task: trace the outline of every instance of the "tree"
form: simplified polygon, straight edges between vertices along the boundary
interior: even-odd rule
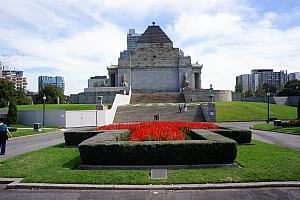
[[[15,101],[17,105],[27,105],[31,103],[31,102],[30,98],[25,95],[26,94],[25,90],[21,89],[17,89],[15,92]]]
[[[242,84],[237,84],[235,87],[235,92],[238,92],[243,93],[243,89]]]
[[[44,86],[41,91],[40,90],[37,96],[37,100],[39,103],[43,103],[43,96],[45,95],[47,99],[46,100],[48,104],[56,104],[57,102],[57,97],[59,97],[60,101],[60,103],[64,103],[64,99],[65,97],[63,92],[62,89],[57,86],[53,84],[48,84]]]
[[[29,104],[30,102],[26,96],[24,90],[16,90],[14,84],[11,82],[5,79],[0,79],[0,107],[5,107],[10,102],[14,102],[19,105],[22,104]]]
[[[253,92],[251,90],[247,90],[245,93],[245,97],[248,98],[249,97],[253,97]]]
[[[262,84],[258,84],[258,86],[255,92],[255,96],[258,97],[264,97],[265,95],[265,91]]]
[[[278,96],[300,96],[300,80],[292,80],[288,82],[287,82],[284,87],[278,94]]]
[[[10,102],[8,112],[7,118],[7,122],[9,125],[16,124],[18,123],[18,119],[17,114],[18,116],[16,104],[14,102]]]
[[[298,119],[300,119],[300,98],[299,96],[298,103],[297,113],[298,115]]]
[[[4,107],[10,102],[13,100],[14,92],[15,92],[15,88],[13,84],[9,81],[5,79],[0,79],[0,107]]]

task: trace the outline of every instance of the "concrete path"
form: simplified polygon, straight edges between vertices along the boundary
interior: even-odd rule
[[[6,155],[1,155],[0,157],[0,161],[28,152],[32,151],[51,146],[65,142],[64,141],[63,131],[58,131],[56,132],[48,133],[29,136],[9,139],[9,140],[6,145]]]
[[[260,200],[270,199],[275,200],[295,200],[300,199],[300,188],[258,188],[247,189],[207,190],[97,190],[93,191],[77,190],[76,191],[72,190],[7,190],[2,187],[2,190],[0,187],[0,193],[1,199],[10,200],[20,199],[24,200],[41,199],[46,199],[59,200],[63,199],[67,200],[96,199],[100,200],[104,199],[117,200],[159,200],[188,200],[205,199],[210,200],[214,199],[251,200],[255,199]]]
[[[267,143],[274,144],[291,148],[298,150],[300,150],[300,135],[296,135],[281,133],[266,131],[255,130],[251,129],[252,133],[252,139],[262,141]],[[246,129],[250,129],[250,126],[254,124],[261,123],[266,123],[264,122],[230,122],[226,123],[216,123],[222,126],[229,127],[238,127]]]

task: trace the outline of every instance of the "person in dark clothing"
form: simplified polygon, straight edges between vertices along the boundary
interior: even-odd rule
[[[182,113],[182,105],[180,104],[178,108],[180,113],[181,111]]]
[[[6,141],[7,141],[9,136],[12,137],[8,129],[7,125],[2,122],[4,122],[3,118],[0,118],[0,148],[1,150],[0,155],[5,155],[6,145]]]

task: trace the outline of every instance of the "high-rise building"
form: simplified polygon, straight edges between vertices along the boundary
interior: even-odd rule
[[[295,72],[293,73],[289,73],[288,76],[288,81],[295,80],[300,80],[300,72]]]
[[[63,92],[65,88],[65,85],[64,78],[60,76],[54,76],[56,77],[48,76],[39,76],[38,79],[38,87],[39,91],[42,90],[43,87],[48,84],[52,84],[57,86],[62,89]]]
[[[127,50],[124,50],[120,52],[120,56],[121,58],[128,57],[129,57],[129,51],[130,51],[136,47],[138,39],[141,37],[141,34],[137,34],[135,31],[135,29],[129,29],[129,32],[127,34]]]
[[[242,84],[242,92],[244,93],[249,90],[253,92],[255,92],[259,86],[260,84],[268,89],[272,88],[278,91],[278,90],[282,89],[287,82],[288,81],[287,72],[286,70],[282,70],[278,72],[274,72],[273,69],[253,69],[252,71],[251,69],[251,74],[244,74],[236,77],[236,85]]]
[[[1,65],[3,64],[0,64],[1,66],[1,78],[3,78],[13,83],[14,84],[16,89],[22,89],[26,90],[27,88],[27,81],[26,77],[23,77],[23,71],[19,71],[7,69],[8,68]]]
[[[256,74],[258,75],[258,79],[254,79],[255,89],[257,89],[257,85],[262,84],[262,85],[266,85],[268,87],[273,87],[277,89],[275,90],[279,90],[282,89],[287,82],[288,81],[287,72],[286,70],[281,70],[278,72],[274,72],[273,69],[255,69],[250,71],[252,76]]]
[[[251,90],[251,74],[242,74],[244,75],[240,75],[236,77],[236,81],[237,85],[240,85],[243,92],[243,93],[249,90]]]
[[[88,79],[88,88],[99,87],[103,87],[107,86],[107,76],[93,76],[95,77],[90,77],[90,79]]]
[[[141,34],[137,34],[135,31],[135,29],[129,29],[129,33],[127,35],[127,50],[129,51],[135,48],[137,44],[138,39],[141,37]]]

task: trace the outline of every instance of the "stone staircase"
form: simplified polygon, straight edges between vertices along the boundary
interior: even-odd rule
[[[183,94],[176,92],[161,92],[159,93],[132,93],[130,104],[142,103],[182,103],[184,102],[184,98]]]
[[[153,121],[154,119],[154,114],[156,113],[160,113],[160,121],[205,121],[205,119],[202,111],[199,105],[192,105],[188,106],[188,111],[186,112],[182,112],[180,113],[178,109],[178,105],[176,105],[170,106],[172,105],[164,106],[134,106],[131,105],[127,106],[118,106],[117,111],[114,119],[114,123],[128,123],[148,121]]]

